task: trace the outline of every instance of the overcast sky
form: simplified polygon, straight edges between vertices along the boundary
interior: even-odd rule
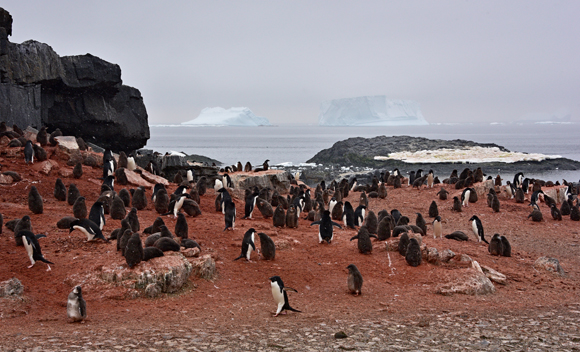
[[[580,0],[468,1],[313,1],[149,1],[106,0],[90,1],[3,0],[0,5],[10,12],[14,20],[11,41],[17,43],[32,39],[49,44],[60,56],[90,53],[121,66],[124,84],[138,88],[143,96],[151,124],[178,123],[196,118],[203,107],[244,106],[275,124],[288,122],[317,123],[320,103],[325,100],[370,95],[384,95],[392,99],[408,99],[420,102],[424,117],[430,122],[493,121],[515,120],[529,114],[569,111],[575,121],[580,119]]]

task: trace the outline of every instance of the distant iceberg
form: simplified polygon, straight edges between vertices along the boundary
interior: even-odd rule
[[[211,108],[204,108],[198,117],[192,120],[182,123],[182,125],[222,126],[270,126],[271,124],[267,118],[256,116],[248,107],[233,107],[229,109],[225,109],[220,107],[215,107]]]
[[[418,103],[410,100],[387,100],[385,96],[365,96],[353,98],[337,99],[322,102],[320,108],[319,125],[324,126],[392,126],[415,125],[428,125],[422,114]]]

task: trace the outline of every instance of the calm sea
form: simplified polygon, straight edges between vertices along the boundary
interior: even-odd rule
[[[315,125],[287,125],[255,127],[186,127],[178,125],[172,126],[150,126],[151,136],[146,147],[160,152],[175,151],[206,156],[220,161],[226,165],[249,161],[254,165],[260,165],[265,159],[270,159],[270,165],[289,162],[295,165],[304,163],[322,149],[330,148],[335,142],[353,137],[366,137],[404,135],[446,140],[463,139],[483,143],[494,143],[513,151],[558,155],[575,160],[580,160],[580,140],[576,131],[580,128],[580,124],[568,124],[467,124],[416,126],[378,127],[326,127]],[[555,180],[565,178],[571,181],[580,180],[580,171],[555,170],[549,174],[526,174],[526,176]],[[412,165],[408,169],[416,169]]]

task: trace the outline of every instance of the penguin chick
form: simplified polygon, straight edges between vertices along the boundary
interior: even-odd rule
[[[67,303],[67,315],[71,322],[78,322],[82,321],[87,318],[86,303],[82,295],[81,286],[76,286],[68,296]]]
[[[347,281],[347,285],[350,293],[356,296],[360,295],[363,283],[363,277],[358,269],[355,264],[351,264],[347,266],[348,272],[349,270]]]

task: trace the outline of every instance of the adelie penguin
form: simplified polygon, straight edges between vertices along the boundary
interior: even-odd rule
[[[422,256],[419,241],[415,238],[410,238],[408,244],[406,253],[405,258],[408,264],[413,267],[416,267],[420,265],[422,260]]]
[[[138,210],[142,210],[146,208],[147,206],[147,198],[146,196],[144,187],[140,186],[140,187],[136,188],[132,198],[132,206]]]
[[[144,254],[142,243],[140,238],[139,233],[135,232],[131,236],[127,243],[124,253],[127,265],[132,268],[141,262],[143,258]]]
[[[340,225],[332,220],[330,216],[330,212],[327,210],[323,212],[321,220],[319,221],[312,222],[310,226],[319,225],[319,243],[323,243],[325,240],[329,245],[333,238],[333,226],[342,229]]]
[[[76,286],[68,296],[67,301],[67,316],[71,322],[79,322],[84,320],[87,316],[86,302],[82,296],[82,291],[81,286]]]
[[[30,163],[34,163],[34,151],[32,142],[29,140],[27,140],[24,149],[25,162],[26,164]]]
[[[482,241],[488,244],[490,243],[484,238],[484,231],[482,223],[480,219],[475,215],[474,215],[468,220],[471,222],[473,234],[474,233],[480,243]]]
[[[461,195],[461,199],[463,207],[468,207],[469,203],[469,199],[471,195],[472,189],[473,188],[465,188],[462,193]]]
[[[451,239],[459,241],[468,241],[469,239],[469,238],[464,232],[460,231],[456,231],[448,235],[444,235],[447,239]]]
[[[273,226],[276,227],[284,227],[286,223],[286,214],[282,204],[278,204],[274,212],[273,219]]]
[[[281,313],[286,314],[285,310],[288,310],[296,312],[302,312],[293,308],[289,304],[287,292],[288,291],[298,292],[294,289],[289,287],[285,287],[282,279],[278,276],[273,276],[269,278],[271,285],[272,293],[274,300],[277,305],[277,309],[275,315],[273,316],[277,316]]]
[[[35,265],[36,261],[41,261],[47,264],[47,271],[51,271],[50,264],[54,264],[43,257],[40,245],[37,239],[47,237],[42,234],[36,235],[30,231],[25,230],[17,232],[17,236],[21,238],[29,258],[32,264],[27,268],[31,268]]]
[[[527,218],[532,218],[532,221],[536,222],[540,222],[543,220],[543,216],[541,211],[540,210],[539,206],[535,203],[530,203],[529,206],[532,206],[533,210],[532,211]]]
[[[234,230],[235,228],[236,209],[234,204],[231,199],[227,199],[224,203],[224,210],[225,214],[224,215],[225,225],[224,232],[228,229]]]
[[[442,220],[440,216],[436,216],[433,222],[434,238],[438,238],[436,237],[442,238],[443,235],[441,234],[443,233],[442,228]]]
[[[79,219],[72,222],[70,226],[69,233],[75,230],[78,230],[84,233],[87,237],[87,241],[93,241],[97,239],[101,239],[109,243],[109,240],[104,237],[98,225],[92,221],[88,219]]]
[[[360,226],[362,225],[365,218],[366,212],[366,207],[361,205],[360,205],[355,209],[354,216],[354,225],[356,226]]]
[[[355,239],[359,240],[357,245],[360,253],[365,254],[371,254],[372,252],[372,243],[370,239],[370,237],[378,238],[375,234],[370,234],[365,226],[362,226],[359,230],[357,235],[351,238],[350,241],[351,241]]]
[[[269,236],[264,233],[258,233],[258,235],[260,239],[260,248],[261,250],[260,255],[266,260],[274,260],[275,258],[275,245],[273,241]]]
[[[242,242],[241,251],[241,255],[234,259],[234,261],[245,257],[247,261],[250,261],[251,255],[252,250],[256,251],[255,243],[254,241],[256,232],[254,228],[250,228],[244,235]]]
[[[177,220],[175,226],[175,235],[183,239],[187,239],[188,237],[188,226],[187,221],[184,214],[182,213],[178,213]]]
[[[43,212],[43,202],[42,198],[37,189],[35,186],[32,186],[30,192],[29,190],[28,200],[29,210],[34,214],[42,214]]]
[[[290,205],[286,214],[286,227],[291,228],[297,228],[298,226],[298,216],[297,211],[294,205]]]
[[[82,196],[77,198],[73,205],[73,216],[79,219],[83,219],[87,217],[87,210],[85,201],[85,197],[82,197]]]
[[[245,197],[245,213],[243,219],[252,219],[253,212],[255,208],[257,200],[259,196],[259,192],[256,188],[252,193]]]
[[[126,217],[128,220],[131,226],[131,228],[133,232],[137,232],[140,231],[140,225],[137,213],[137,209],[136,208],[132,208],[130,212],[128,213]]]
[[[437,204],[435,201],[432,201],[429,208],[429,217],[434,218],[439,215]]]
[[[351,264],[347,266],[348,271],[347,284],[348,289],[350,293],[356,296],[360,295],[361,293],[363,282],[363,277],[358,269],[355,264]]]
[[[59,201],[66,201],[67,197],[67,189],[63,182],[60,178],[57,178],[56,182],[55,180],[55,185],[53,193],[54,197]]]
[[[494,234],[491,239],[488,248],[488,250],[491,255],[500,256],[503,254],[503,245],[499,234]]]
[[[438,195],[440,200],[447,200],[449,192],[442,187],[441,187],[440,191],[436,194]]]
[[[344,204],[343,215],[343,222],[346,228],[347,227],[353,229],[355,229],[354,220],[354,211],[352,206],[350,202],[346,201]]]

